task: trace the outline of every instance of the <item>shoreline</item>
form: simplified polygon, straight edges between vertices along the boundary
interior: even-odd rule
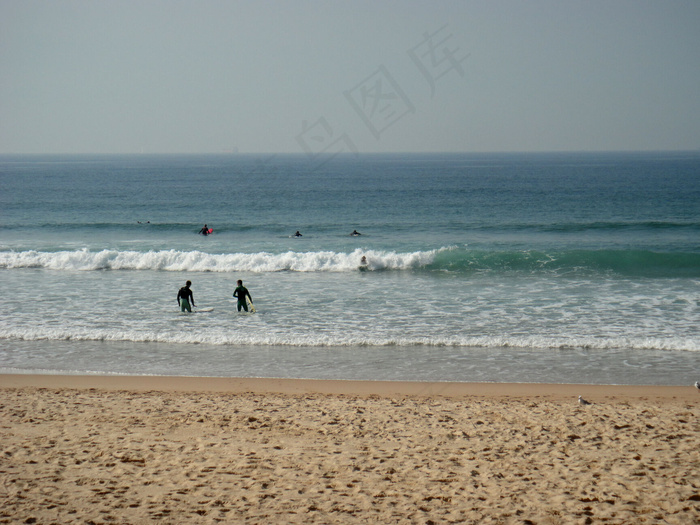
[[[556,384],[641,385],[674,386],[692,385],[700,376],[697,352],[619,349],[614,351],[493,348],[419,348],[396,346],[382,348],[355,346],[342,348],[266,346],[158,343],[111,341],[34,341],[14,340],[8,343],[8,359],[0,374],[70,375],[176,377],[273,378],[355,381],[404,381],[408,382]]]
[[[243,393],[306,394],[404,396],[437,396],[450,398],[467,396],[525,398],[534,396],[555,399],[564,399],[581,395],[600,399],[608,397],[612,398],[686,400],[700,400],[700,392],[693,386],[641,385],[620,385],[541,383],[447,382],[328,380],[318,379],[256,378],[173,376],[24,374],[0,374],[0,388],[61,388],[81,390],[94,389],[109,391],[135,391]]]

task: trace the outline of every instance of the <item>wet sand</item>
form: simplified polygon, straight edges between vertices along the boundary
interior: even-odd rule
[[[424,383],[202,378],[0,375],[0,523],[612,523],[699,523],[700,517],[700,392],[693,387],[656,387],[581,385]],[[594,404],[580,407],[578,394]]]

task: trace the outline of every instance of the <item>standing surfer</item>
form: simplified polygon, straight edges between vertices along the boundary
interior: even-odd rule
[[[194,302],[192,290],[191,292],[190,287],[192,283],[188,280],[184,288],[183,286],[179,291],[177,297],[178,304],[182,312],[186,311],[191,313],[191,306],[196,306]]]
[[[238,285],[233,294],[233,297],[237,298],[237,308],[239,312],[243,309],[248,313],[248,305],[246,301],[246,296],[250,301],[252,305],[252,298],[250,295],[248,290],[242,285],[242,280],[238,280],[236,285]]]

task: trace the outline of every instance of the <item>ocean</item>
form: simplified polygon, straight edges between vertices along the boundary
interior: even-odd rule
[[[674,153],[428,154],[339,155],[325,160],[302,155],[0,155],[0,274],[4,283],[0,332],[0,373],[122,374],[155,375],[383,380],[689,385],[700,378],[700,152]],[[238,279],[250,290],[257,312],[239,314],[232,294]],[[190,279],[196,305],[210,312],[181,313],[175,295]],[[197,234],[205,223],[214,230],[210,236]]]

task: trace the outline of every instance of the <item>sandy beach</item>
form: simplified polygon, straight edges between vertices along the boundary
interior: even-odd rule
[[[0,523],[453,523],[699,523],[700,513],[700,393],[693,387],[588,386],[584,385],[420,383],[195,378],[0,375]],[[587,407],[577,404],[578,394],[593,403]]]

